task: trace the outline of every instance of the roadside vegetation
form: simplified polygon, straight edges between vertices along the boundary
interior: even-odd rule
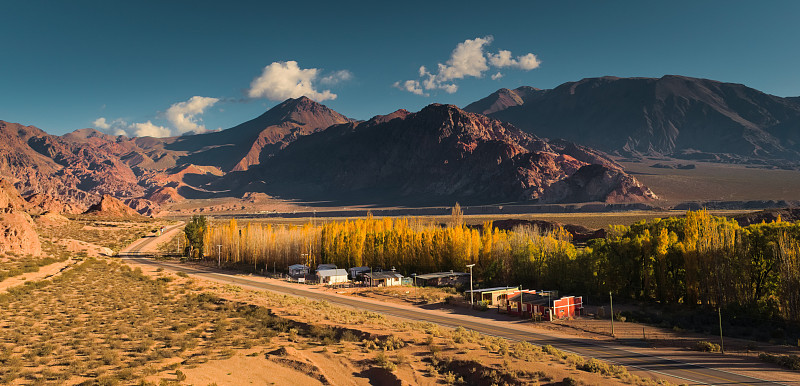
[[[515,343],[462,329],[451,330],[426,323],[403,322],[372,313],[341,308],[328,303],[265,292],[248,291],[232,285],[205,285],[190,278],[157,271],[148,274],[110,259],[90,258],[52,279],[14,287],[0,297],[0,382],[32,384],[54,383],[145,384],[189,382],[211,362],[257,357],[278,364],[290,372],[297,371],[324,384],[332,384],[337,375],[330,366],[347,366],[338,370],[358,373],[372,380],[405,379],[422,376],[450,384],[555,384],[567,377],[598,376],[593,383],[656,384],[649,380],[587,366],[592,360],[550,351],[525,343]]]
[[[42,254],[38,256],[8,252],[0,254],[0,282],[6,279],[19,276],[28,273],[36,272],[42,267],[69,259],[71,256],[79,258],[82,256],[74,256],[65,249],[64,246],[55,243],[48,239],[42,239]]]
[[[37,272],[40,267],[65,260],[48,256],[37,258],[30,255],[20,255],[13,253],[6,253],[4,254],[0,254],[0,282],[6,279],[33,272]]]

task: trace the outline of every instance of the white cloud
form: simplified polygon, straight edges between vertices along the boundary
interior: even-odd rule
[[[320,70],[315,68],[305,69],[300,69],[296,61],[287,61],[285,62],[274,62],[265,67],[261,75],[252,81],[247,95],[252,98],[266,98],[272,100],[281,101],[290,98],[297,98],[302,96],[306,96],[317,101],[332,100],[338,96],[329,90],[317,91],[313,83],[317,80]]]
[[[107,123],[105,117],[101,117],[92,122],[94,126],[96,129],[107,130],[111,128],[110,124]]]
[[[93,127],[98,130],[108,134],[119,136],[120,135],[128,135],[127,131],[124,129],[128,127],[127,123],[120,119],[116,119],[112,121],[107,121],[105,117],[101,117],[92,122]]]
[[[453,81],[469,77],[481,78],[485,72],[492,68],[514,68],[527,71],[538,67],[541,63],[534,54],[530,53],[521,56],[513,57],[511,52],[507,50],[499,50],[497,54],[485,53],[485,48],[493,42],[493,36],[487,36],[482,38],[468,39],[456,46],[445,64],[438,63],[436,73],[428,71],[424,65],[419,68],[419,80],[411,80],[395,82],[394,86],[415,94],[428,96],[423,90],[442,90],[448,93],[455,93],[458,89],[458,85]],[[502,73],[498,72],[490,77],[495,80],[503,77]]]
[[[336,71],[328,75],[321,78],[320,81],[323,84],[330,85],[334,85],[342,82],[351,80],[353,77],[352,73],[346,70],[339,70],[341,71]]]
[[[179,134],[192,132],[196,134],[206,132],[205,126],[199,124],[200,118],[196,117],[203,113],[205,109],[217,103],[220,99],[216,98],[198,96],[194,96],[187,101],[173,104],[166,112],[166,118],[172,124]]]
[[[132,135],[138,137],[167,137],[171,136],[171,132],[169,128],[162,126],[158,126],[149,121],[142,123],[136,123],[132,124],[129,128],[133,130]]]
[[[413,80],[408,80],[404,82],[395,82],[393,86],[399,89],[403,90],[419,95],[423,95],[428,96],[424,92],[421,86],[419,81]]]
[[[95,128],[109,134],[118,135],[125,135],[131,137],[141,137],[145,136],[156,137],[167,137],[190,133],[201,133],[206,132],[205,126],[201,125],[199,115],[219,101],[218,98],[195,96],[186,101],[175,103],[168,108],[164,115],[172,127],[158,125],[149,120],[145,122],[129,123],[121,119],[116,119],[109,122],[105,117],[101,117],[92,122]]]
[[[499,68],[510,67],[525,70],[531,70],[540,66],[540,62],[536,56],[531,53],[513,58],[511,52],[506,50],[501,50],[496,54],[489,54],[489,62],[495,67]]]
[[[517,57],[518,65],[517,67],[523,70],[531,70],[539,67],[541,63],[537,56],[531,53],[521,56]]]
[[[438,81],[443,82],[455,79],[461,79],[467,76],[476,77],[480,77],[484,71],[489,69],[486,58],[483,51],[483,47],[491,43],[493,39],[490,35],[484,38],[478,38],[471,40],[466,40],[458,45],[453,51],[450,58],[445,65],[438,63],[438,73],[436,77]]]

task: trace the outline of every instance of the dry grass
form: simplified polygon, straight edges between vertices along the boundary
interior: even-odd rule
[[[616,378],[591,370],[586,359],[565,359],[526,343],[515,343],[461,329],[453,330],[426,323],[400,321],[378,314],[339,307],[329,303],[267,292],[251,291],[231,285],[205,285],[190,278],[157,271],[147,274],[111,259],[89,259],[50,281],[32,282],[0,296],[0,383],[23,383],[27,384],[97,382],[104,384],[190,381],[207,362],[257,356],[282,366],[289,371],[299,371],[323,383],[336,383],[332,377],[359,371],[375,382],[395,378],[411,382],[418,377],[437,383],[491,384],[499,380],[508,384],[527,384],[559,380],[579,370],[588,384],[625,383],[648,384],[639,378]],[[291,356],[277,355],[289,349]]]
[[[63,246],[54,243],[48,240],[42,240],[42,247],[43,253],[39,256],[26,255],[14,253],[10,253],[0,254],[0,281],[27,273],[37,272],[39,268],[51,264],[67,260],[70,256]]]
[[[260,328],[255,322],[241,315],[241,310],[210,295],[193,293],[184,286],[168,285],[172,277],[164,276],[154,280],[120,263],[91,259],[51,281],[35,282],[10,289],[8,294],[0,295],[0,364],[0,382],[10,382],[21,378],[26,383],[72,380],[79,378],[104,378],[121,381],[147,376],[151,365],[159,369],[172,360],[187,363],[197,363],[223,356],[226,349],[236,347],[233,339],[245,339],[255,344],[267,342],[274,333]]]
[[[399,303],[416,304],[432,304],[445,302],[449,298],[457,295],[456,289],[449,287],[422,287],[396,286],[394,287],[388,287],[356,288],[347,293],[348,295],[378,299],[384,301]]]
[[[168,224],[163,220],[145,220],[134,222],[129,222],[83,215],[73,215],[69,217],[71,221],[63,224],[47,226],[42,226],[37,229],[42,239],[76,239],[112,249],[115,253],[123,247],[144,236],[155,234],[158,228]]]

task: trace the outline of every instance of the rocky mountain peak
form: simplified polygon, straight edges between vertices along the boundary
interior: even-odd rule
[[[487,115],[495,112],[504,110],[514,106],[519,106],[535,98],[544,92],[544,90],[528,86],[522,86],[512,90],[503,87],[485,98],[467,105],[464,110],[475,113]]]
[[[509,92],[501,90],[467,107],[474,111],[482,109],[493,118],[510,123],[528,132],[547,138],[562,138],[597,148],[604,151],[632,156],[652,155],[714,159],[730,159],[740,163],[752,159],[760,163],[771,160],[781,163],[789,162],[800,163],[800,136],[796,133],[800,123],[800,105],[790,98],[780,98],[739,84],[675,75],[666,75],[659,78],[624,78],[608,76],[565,83],[551,90],[543,90],[521,104],[499,102],[500,98]]]
[[[299,139],[262,165],[261,172],[237,176],[236,185],[247,186],[253,181],[267,181],[265,193],[275,196],[289,196],[307,199],[367,197],[394,202],[413,202],[430,204],[440,202],[500,202],[541,199],[553,184],[569,177],[593,160],[612,177],[605,178],[602,173],[589,173],[581,179],[583,185],[590,185],[594,188],[585,195],[589,201],[605,201],[612,192],[620,192],[619,199],[633,201],[648,200],[652,197],[626,197],[642,193],[629,188],[639,182],[614,166],[614,162],[599,153],[578,146],[561,143],[553,146],[508,124],[462,110],[452,105],[432,104],[415,113],[403,114],[405,119],[373,120],[363,130],[360,126],[342,125]],[[570,200],[579,184],[566,185],[565,193],[549,194],[548,198]]]
[[[122,218],[133,217],[140,217],[139,213],[119,200],[110,195],[106,194],[101,197],[100,202],[90,207],[86,212],[86,214],[91,214],[104,217],[118,217]]]

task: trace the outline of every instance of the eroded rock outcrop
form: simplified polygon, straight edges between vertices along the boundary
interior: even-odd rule
[[[123,203],[123,202],[109,195],[105,195],[101,198],[100,202],[90,207],[85,213],[103,217],[125,218],[136,217],[142,217],[137,211]]]
[[[10,252],[20,254],[40,255],[42,251],[40,241],[32,220],[29,214],[24,210],[27,205],[26,201],[22,198],[14,187],[6,179],[0,179],[0,253]]]

